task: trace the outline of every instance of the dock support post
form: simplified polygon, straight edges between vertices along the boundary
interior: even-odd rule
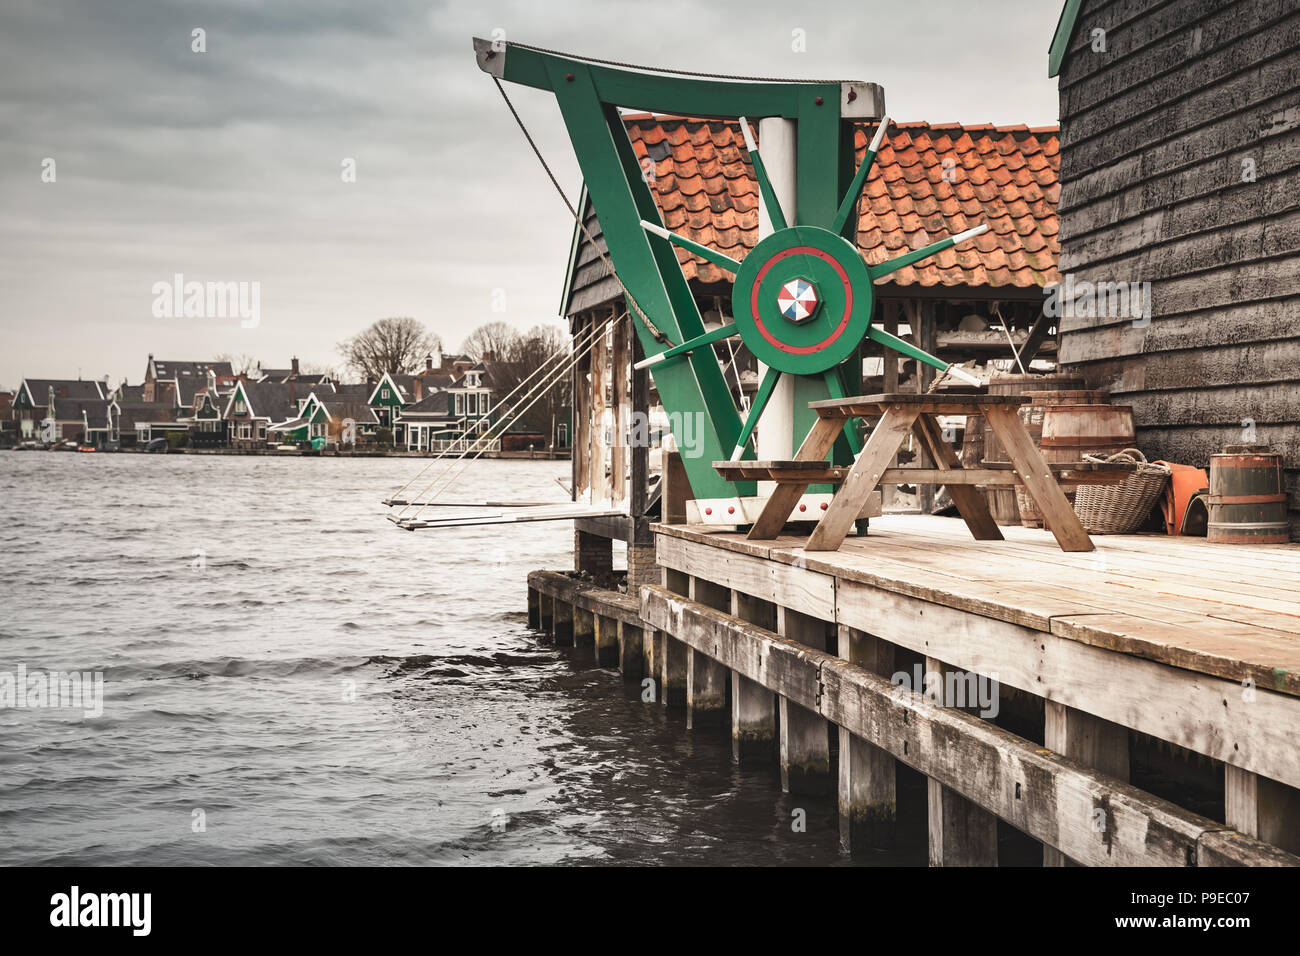
[[[687,729],[694,729],[723,725],[726,717],[726,693],[727,669],[703,653],[687,647]]]
[[[727,686],[729,678],[728,669],[706,654],[687,647],[687,729],[719,725],[725,722]],[[689,595],[692,600],[717,610],[730,611],[731,604],[730,589],[721,586],[697,577],[690,577]]]
[[[612,668],[619,664],[618,620],[595,614],[595,653],[597,666]]]
[[[928,839],[929,865],[937,867],[974,866],[997,866],[997,817],[933,778],[927,778]],[[927,685],[932,679],[931,674],[938,674],[939,687],[945,687],[944,673],[952,669],[935,659],[927,656],[925,666]]]
[[[663,642],[662,649],[660,692],[664,703],[671,708],[685,707],[687,683],[687,645],[669,634],[662,633]],[[684,597],[689,597],[691,592],[689,575],[671,568],[664,568],[664,586],[669,590]]]
[[[619,668],[624,679],[628,681],[640,681],[643,675],[643,629],[619,620],[617,624],[617,634],[619,649]]]
[[[593,612],[574,605],[573,610],[573,644],[578,647],[589,647],[594,645],[595,633],[595,622]]]
[[[1045,728],[1044,745],[1048,749],[1077,761],[1083,765],[1127,782],[1130,776],[1128,728],[1048,699],[1045,703]],[[1072,866],[1077,864],[1053,847],[1044,845],[1044,867]]]
[[[780,769],[782,790],[791,794],[826,795],[832,793],[833,783],[830,762],[828,724],[823,718],[780,695],[779,702],[780,726]],[[777,622],[780,635],[823,651],[826,645],[825,635],[826,623],[778,605]]]
[[[539,592],[539,617],[541,630],[549,633],[553,633],[553,614],[554,600],[553,596],[544,592]]]
[[[651,702],[662,702],[663,698],[662,680],[663,676],[663,653],[664,635],[656,629],[644,628],[642,634],[643,676],[643,683],[648,677],[653,683],[653,697]]]
[[[539,592],[535,589],[530,587],[527,594],[528,620],[528,627],[533,630],[540,630],[540,615]]]
[[[553,613],[555,641],[556,646],[574,646],[574,606],[558,599],[554,599]]]
[[[662,676],[660,687],[664,703],[671,708],[685,708],[687,700],[687,688],[688,648],[686,644],[670,635],[663,633],[664,651],[662,662]]]
[[[756,682],[732,670],[731,674],[732,722],[732,746],[733,758],[737,763],[764,762],[771,760],[776,754],[776,698],[772,692]],[[776,631],[776,612],[773,604],[732,589],[730,613],[734,616],[771,631]]]
[[[839,732],[839,758],[838,797],[841,848],[847,853],[872,848],[888,848],[894,846],[896,821],[896,765],[894,757],[886,751],[840,727]],[[894,645],[869,634],[840,624],[838,646],[839,656],[875,674],[889,677],[894,669]]]
[[[1300,853],[1300,790],[1234,766],[1225,764],[1225,798],[1226,824],[1242,834],[1256,838],[1292,853]]]

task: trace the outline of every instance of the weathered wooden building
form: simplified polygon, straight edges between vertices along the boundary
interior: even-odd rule
[[[1292,0],[1175,0],[1158,4],[1127,0],[1068,0],[1051,46],[1049,72],[1059,77],[1061,132],[1061,273],[1074,298],[1061,297],[1061,361],[1110,391],[1114,402],[1133,405],[1139,444],[1149,456],[1204,466],[1226,443],[1266,443],[1286,456],[1293,538],[1300,534],[1296,502],[1300,462],[1300,7]],[[1124,285],[1138,282],[1140,308],[1122,308]]]

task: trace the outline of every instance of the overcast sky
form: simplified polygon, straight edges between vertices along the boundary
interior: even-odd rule
[[[380,317],[411,314],[455,348],[475,325],[502,318],[524,328],[556,317],[573,223],[520,136],[492,83],[475,65],[470,39],[503,28],[508,39],[611,59],[725,73],[862,79],[882,84],[891,116],[900,121],[1051,124],[1057,121],[1056,82],[1046,76],[1047,51],[1061,4],[1055,0],[708,0],[428,3],[345,0],[169,2],[165,0],[4,0],[0,28],[0,385],[14,387],[22,376],[142,378],[146,357],[198,360],[224,353],[253,355],[270,367],[286,367],[292,354],[311,365],[339,365],[336,343]],[[178,273],[187,280],[260,283],[260,324],[245,329],[237,317],[155,318],[153,285]],[[572,198],[581,180],[553,97],[515,87],[511,94]],[[206,53],[191,52],[195,28],[206,30]],[[793,30],[806,30],[806,53],[792,51]],[[342,181],[344,160],[356,160],[356,182]],[[54,159],[55,182],[41,181],[46,159]],[[496,289],[504,290],[504,314],[492,311]]]

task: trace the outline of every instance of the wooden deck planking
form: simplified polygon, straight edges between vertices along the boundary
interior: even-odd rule
[[[1233,681],[1253,680],[1260,688],[1300,697],[1300,593],[1292,599],[1300,573],[1300,545],[1226,547],[1201,541],[1150,536],[1099,536],[1101,553],[1062,553],[1048,532],[1009,527],[1008,541],[973,541],[960,519],[891,515],[873,520],[869,536],[848,538],[838,552],[804,552],[801,538],[787,536],[761,545],[734,534],[660,525],[660,533],[847,580],[1057,635],[1064,638]]]

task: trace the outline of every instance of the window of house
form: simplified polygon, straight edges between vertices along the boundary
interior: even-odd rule
[[[390,398],[390,391],[388,388],[384,388],[381,392],[381,398],[386,400]]]
[[[455,395],[455,414],[458,416],[465,414],[465,396],[459,393]]]
[[[246,407],[245,402],[241,400],[236,400],[234,408],[236,414],[246,414]]]
[[[258,438],[263,440],[266,436],[266,425],[263,423],[259,423],[258,428]]]
[[[478,410],[478,397],[476,393],[471,393],[466,396],[467,404],[467,413],[471,415],[477,414]]]
[[[480,393],[479,399],[480,403],[480,412],[487,413],[490,409],[490,393],[485,391]]]

